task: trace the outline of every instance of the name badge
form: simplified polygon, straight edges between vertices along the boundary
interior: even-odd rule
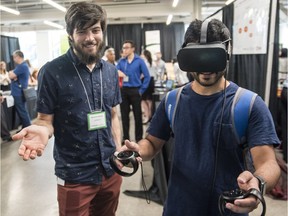
[[[125,76],[123,80],[123,82],[129,82],[129,76]]]
[[[94,130],[100,129],[103,128],[107,128],[106,116],[105,112],[92,112],[94,113],[89,113],[87,114],[88,122],[88,129],[89,131]]]

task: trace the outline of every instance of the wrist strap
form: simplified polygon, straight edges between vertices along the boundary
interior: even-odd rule
[[[247,194],[249,195],[247,196],[251,195],[255,197],[261,202],[262,206],[262,211],[261,216],[265,216],[266,212],[266,203],[264,198],[261,192],[258,190],[254,188],[253,188],[249,190],[248,190]]]
[[[261,216],[265,216],[266,212],[266,203],[264,198],[261,192],[253,187],[246,192],[245,193],[241,198],[242,199],[244,199],[250,196],[254,196],[255,197],[261,202],[262,206],[262,211]],[[226,215],[225,206],[227,202],[223,196],[222,194],[219,198],[218,202],[218,206],[220,214],[222,216]]]

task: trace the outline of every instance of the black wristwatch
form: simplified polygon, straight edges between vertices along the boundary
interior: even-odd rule
[[[265,195],[266,191],[266,183],[264,179],[260,176],[256,175],[253,176],[258,179],[259,185],[259,189],[263,197]]]

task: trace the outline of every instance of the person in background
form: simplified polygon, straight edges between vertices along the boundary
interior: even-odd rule
[[[1,90],[4,91],[9,91],[11,89],[10,86],[11,81],[9,77],[8,71],[6,69],[6,63],[3,61],[1,61],[0,64],[0,80]]]
[[[38,69],[33,67],[32,67],[31,63],[29,59],[26,59],[25,61],[27,64],[29,68],[30,74],[29,80],[28,82],[28,86],[33,87],[37,86],[38,82],[37,79],[38,73]]]
[[[284,162],[285,161],[287,164],[287,91],[288,71],[288,65],[287,48],[283,48],[280,50],[279,57],[279,64],[278,81],[278,85],[277,96],[279,100],[278,105],[277,122],[278,136],[279,136],[281,140],[281,144],[280,148],[282,149]]]
[[[154,89],[154,81],[155,73],[153,65],[152,66],[153,62],[151,52],[148,50],[144,50],[142,53],[141,57],[143,58],[149,71],[150,77],[150,81],[148,87],[142,96],[141,104],[143,115],[143,124],[147,124],[151,119],[153,114],[153,102],[152,104]]]
[[[106,50],[111,49],[109,48],[113,48],[109,45],[105,46],[105,48],[103,50],[103,54],[102,59],[105,61],[107,61],[107,58],[105,54]]]
[[[29,59],[25,59],[25,61],[27,64],[29,68],[30,74],[32,74],[33,68]]]
[[[12,138],[10,132],[8,128],[6,117],[4,110],[2,106],[5,99],[5,98],[2,94],[1,92],[0,94],[1,110],[1,137],[2,141],[12,141]]]
[[[281,79],[282,80],[282,84],[287,78],[288,76],[288,61],[287,52],[287,48],[282,48],[280,52],[279,59],[279,75],[278,79]]]
[[[110,46],[106,46],[104,50],[105,50],[102,59],[116,66],[117,64],[116,59],[115,50],[114,48]],[[121,88],[123,85],[123,77],[125,77],[125,74],[118,70],[119,82],[119,87]]]
[[[141,97],[148,87],[150,80],[150,75],[147,67],[143,59],[139,55],[135,54],[135,47],[134,42],[130,40],[123,41],[123,46],[122,48],[124,57],[119,60],[116,68],[126,76],[123,79],[123,85],[121,89],[122,102],[120,105],[121,114],[123,131],[123,141],[129,138],[129,132],[130,122],[129,118],[130,108],[131,104],[133,112],[135,121],[135,138],[137,142],[143,138],[142,114],[141,105]],[[143,82],[141,81],[141,77],[143,77]]]
[[[115,216],[118,204],[122,179],[111,167],[109,161],[110,156],[121,147],[121,136],[120,123],[115,106],[122,102],[118,82],[118,76],[116,67],[101,59],[101,52],[104,45],[104,34],[106,30],[107,16],[105,10],[99,5],[85,1],[72,4],[67,11],[65,17],[66,27],[70,48],[65,54],[47,63],[40,69],[39,78],[37,105],[38,116],[35,122],[12,137],[16,140],[23,139],[17,153],[26,161],[42,155],[48,143],[48,139],[54,134],[54,147],[55,173],[57,177],[57,197],[59,209],[59,215],[64,216],[96,215],[101,216]]]
[[[31,75],[34,70],[34,66],[33,68],[29,59],[25,59],[25,61],[27,64],[29,68],[30,73]]]
[[[32,87],[34,87],[38,85],[38,71],[39,73],[38,69],[34,68],[34,69],[31,75],[30,76],[28,85]]]
[[[189,80],[187,76],[187,72],[182,71],[179,67],[179,65],[177,59],[178,58],[174,58],[173,60],[172,58],[173,70],[175,76],[176,86],[179,87],[184,85],[189,82]]]
[[[115,52],[114,48],[110,47],[111,48],[106,49],[104,53],[105,58],[106,56],[106,61],[107,61],[112,64],[115,65],[117,64],[116,60],[114,59],[116,59]]]
[[[156,52],[155,54],[155,58],[156,58],[153,65],[154,66],[155,74],[155,82],[160,83],[161,83],[166,80],[165,77],[166,76],[167,78],[167,72],[165,62],[162,58],[162,53],[160,52]]]
[[[147,124],[151,120],[153,113],[153,101],[152,103],[154,88],[154,83],[155,71],[153,66],[153,62],[151,52],[148,50],[144,50],[141,56],[144,60],[146,64],[150,74],[151,79],[149,85],[147,89],[142,96],[141,107],[142,107],[143,117],[143,124]],[[153,180],[151,185],[149,189],[148,188],[149,196],[150,200],[155,202],[159,204],[162,204],[158,193],[158,188],[155,182],[155,175],[154,173],[153,176]],[[125,190],[123,193],[128,196],[129,196],[140,198],[144,198],[144,200],[147,196],[147,191],[141,191]],[[154,160],[153,161],[152,159],[151,164],[154,169]],[[155,173],[155,169],[154,172]]]
[[[161,102],[157,109],[147,130],[147,136],[137,143],[126,140],[121,150],[131,150],[139,153],[143,161],[151,160],[156,154],[160,152],[163,146],[173,134],[174,142],[171,158],[173,158],[169,177],[168,194],[164,207],[163,216],[186,216],[191,215],[212,216],[219,216],[218,200],[220,195],[225,191],[230,191],[237,188],[247,191],[252,188],[263,194],[272,189],[277,182],[280,174],[280,170],[276,160],[274,149],[279,143],[270,111],[260,96],[256,97],[251,111],[247,131],[247,144],[251,154],[255,171],[249,171],[245,169],[245,162],[243,156],[243,148],[235,140],[233,136],[231,109],[233,99],[239,86],[225,78],[228,72],[227,64],[223,71],[215,72],[191,72],[195,80],[191,83],[186,85],[181,92],[174,118],[173,133],[165,110],[165,97]],[[222,42],[225,46],[227,53],[229,53],[230,40],[230,33],[227,27],[220,21],[212,18],[207,27],[207,43]],[[227,215],[237,215],[246,216],[258,206],[259,202],[254,196],[249,196],[243,199],[237,199],[232,203],[226,203]],[[183,49],[189,43],[200,43],[202,21],[197,19],[191,22],[185,34]],[[267,189],[262,187],[266,184]]]
[[[11,80],[11,95],[12,95],[14,99],[14,103],[16,111],[21,121],[23,129],[24,128],[32,124],[31,123],[30,117],[28,111],[26,107],[26,101],[24,97],[23,90],[27,88],[28,86],[28,82],[30,75],[30,73],[28,65],[24,59],[24,55],[22,51],[18,50],[17,50],[13,52],[13,59],[17,67],[13,70],[9,71],[9,77]]]

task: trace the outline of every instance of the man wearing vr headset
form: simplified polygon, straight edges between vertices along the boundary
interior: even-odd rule
[[[233,134],[231,111],[232,102],[238,87],[235,83],[226,80],[225,75],[228,69],[228,61],[227,56],[230,40],[230,33],[226,26],[218,20],[213,19],[201,30],[202,21],[194,20],[187,29],[183,46],[178,55],[179,64],[181,69],[191,73],[195,80],[184,87],[180,94],[177,108],[174,114],[173,134],[165,111],[165,99],[162,100],[153,117],[147,132],[146,138],[136,143],[126,140],[122,150],[127,149],[138,152],[143,160],[151,160],[161,149],[168,140],[172,134],[174,135],[173,159],[169,179],[168,194],[164,208],[163,216],[181,216],[185,215],[194,216],[215,216],[220,215],[218,204],[219,197],[223,192],[238,188],[247,191],[252,188],[265,192],[264,186],[266,181],[267,190],[272,189],[278,179],[280,172],[276,159],[273,147],[279,145],[279,140],[276,135],[271,115],[263,100],[257,95],[251,111],[247,131],[247,144],[251,153],[255,169],[253,173],[245,169],[243,154],[243,150],[235,140]],[[254,196],[249,195],[246,199],[238,199],[233,203],[226,203],[225,207],[229,214],[246,216],[258,206],[259,202]],[[197,61],[202,63],[197,65]]]

